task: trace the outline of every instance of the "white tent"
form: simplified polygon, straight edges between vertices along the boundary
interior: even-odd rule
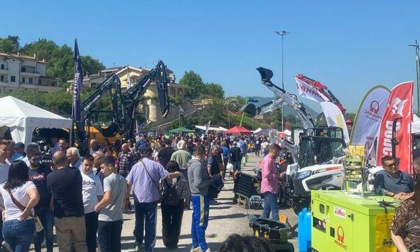
[[[263,130],[261,129],[263,128],[259,128],[253,131],[254,135],[255,134]]]
[[[208,130],[211,131],[224,131],[228,129],[225,128],[220,126],[218,127],[209,127]],[[206,126],[195,125],[195,128],[202,130],[206,130]]]
[[[419,135],[420,133],[420,118],[416,115],[414,113],[413,118],[413,122],[411,124],[411,128],[412,134]]]
[[[37,128],[72,128],[72,120],[55,114],[13,97],[8,96],[0,99],[0,128],[5,126],[9,128],[13,139],[16,142],[22,142],[26,145],[31,142],[33,131]]]

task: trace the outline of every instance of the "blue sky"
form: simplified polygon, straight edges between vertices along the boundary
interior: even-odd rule
[[[194,0],[150,1],[129,0],[121,1],[89,1],[85,0],[59,1],[45,0],[41,1],[15,0],[2,2],[0,37],[19,35],[21,45],[43,38],[53,40],[59,45],[67,44],[73,48],[74,38],[78,39],[80,53],[99,59],[106,67],[128,65],[152,68],[161,60],[176,74],[178,80],[189,70],[199,73],[204,82],[218,83],[223,86],[226,96],[273,96],[272,92],[261,84],[259,74],[255,69],[261,66],[274,71],[273,82],[281,87],[281,37],[274,32],[284,30],[290,32],[284,39],[284,75],[285,89],[290,93],[297,93],[294,76],[300,73],[320,81],[328,87],[349,112],[356,112],[365,93],[375,85],[380,84],[391,88],[401,82],[416,79],[415,58],[414,48],[407,46],[420,38],[420,1],[413,0],[401,1],[363,1],[359,0],[349,1],[332,0],[324,1],[284,1],[279,0],[257,1],[253,0],[231,1],[222,0],[204,1]],[[321,110],[318,104],[308,102],[316,110]]]

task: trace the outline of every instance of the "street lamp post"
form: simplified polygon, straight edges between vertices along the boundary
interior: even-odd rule
[[[289,34],[289,32],[282,30],[284,31],[276,31],[276,34],[280,36],[281,36],[282,41],[281,54],[282,67],[281,76],[282,89],[284,90],[284,36],[288,34]],[[284,106],[282,106],[282,114],[281,119],[282,129],[282,133],[284,130]]]
[[[420,115],[420,80],[419,82],[420,75],[419,70],[420,72],[419,57],[419,45],[417,42],[417,40],[415,40],[415,44],[412,44],[408,46],[412,46],[415,48],[416,56],[416,82],[417,88],[417,114]]]

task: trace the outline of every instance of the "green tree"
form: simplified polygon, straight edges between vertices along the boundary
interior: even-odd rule
[[[20,48],[19,40],[20,40],[19,36],[17,36],[9,35],[7,39],[9,39],[15,46],[18,51]]]
[[[204,98],[214,98],[223,99],[224,97],[224,91],[223,87],[219,84],[211,83],[206,83],[202,92],[201,96]]]
[[[17,53],[18,49],[15,44],[14,44],[12,40],[5,38],[0,38],[0,52],[9,53]]]
[[[184,73],[184,76],[180,79],[179,84],[191,87],[192,89],[189,94],[189,98],[193,99],[197,99],[199,98],[202,91],[204,90],[205,86],[200,75],[191,70],[189,71]]]
[[[228,110],[229,111],[235,113],[239,112],[239,110],[242,106],[246,104],[246,100],[245,98],[240,96],[235,96],[237,97],[228,97],[225,99],[225,103]]]
[[[26,44],[21,50],[23,54],[28,55],[36,55],[36,58],[45,60],[51,63],[51,60],[56,51],[60,48],[59,47],[54,41],[45,39],[46,38],[42,38],[37,41]]]
[[[64,83],[68,80],[73,78],[74,74],[74,68],[73,53],[71,48],[67,45],[63,45],[63,46],[54,51],[52,56],[50,60],[50,64],[47,71],[48,76],[58,79],[60,83]]]
[[[81,56],[81,60],[83,68],[83,72],[85,76],[86,75],[94,74],[100,71],[101,70],[105,69],[105,67],[99,60],[95,59],[90,56]]]

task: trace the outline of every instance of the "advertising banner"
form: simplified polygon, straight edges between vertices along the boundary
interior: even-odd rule
[[[339,108],[334,104],[331,102],[321,102],[322,109],[326,119],[329,127],[334,126],[342,128],[344,137],[344,141],[349,144],[349,136],[348,131],[343,114]]]
[[[297,77],[295,77],[297,88],[299,95],[308,99],[319,102],[330,101],[330,99],[320,92],[319,91],[318,89],[310,85],[299,78]]]
[[[408,82],[400,83],[392,89],[386,107],[380,126],[377,147],[377,165],[381,165],[381,158],[386,155],[392,156],[393,152],[393,148],[395,148],[395,157],[399,159],[399,169],[412,175],[412,148],[411,125],[413,114],[413,107],[412,102],[414,82],[410,81]]]
[[[369,90],[363,99],[356,115],[353,126],[351,131],[351,135],[350,140],[351,145],[360,145],[365,146],[365,155],[372,165],[376,165],[376,157],[371,155],[374,148],[374,143],[376,138],[377,138],[381,120],[385,111],[390,92],[389,89],[384,86],[376,86]]]

